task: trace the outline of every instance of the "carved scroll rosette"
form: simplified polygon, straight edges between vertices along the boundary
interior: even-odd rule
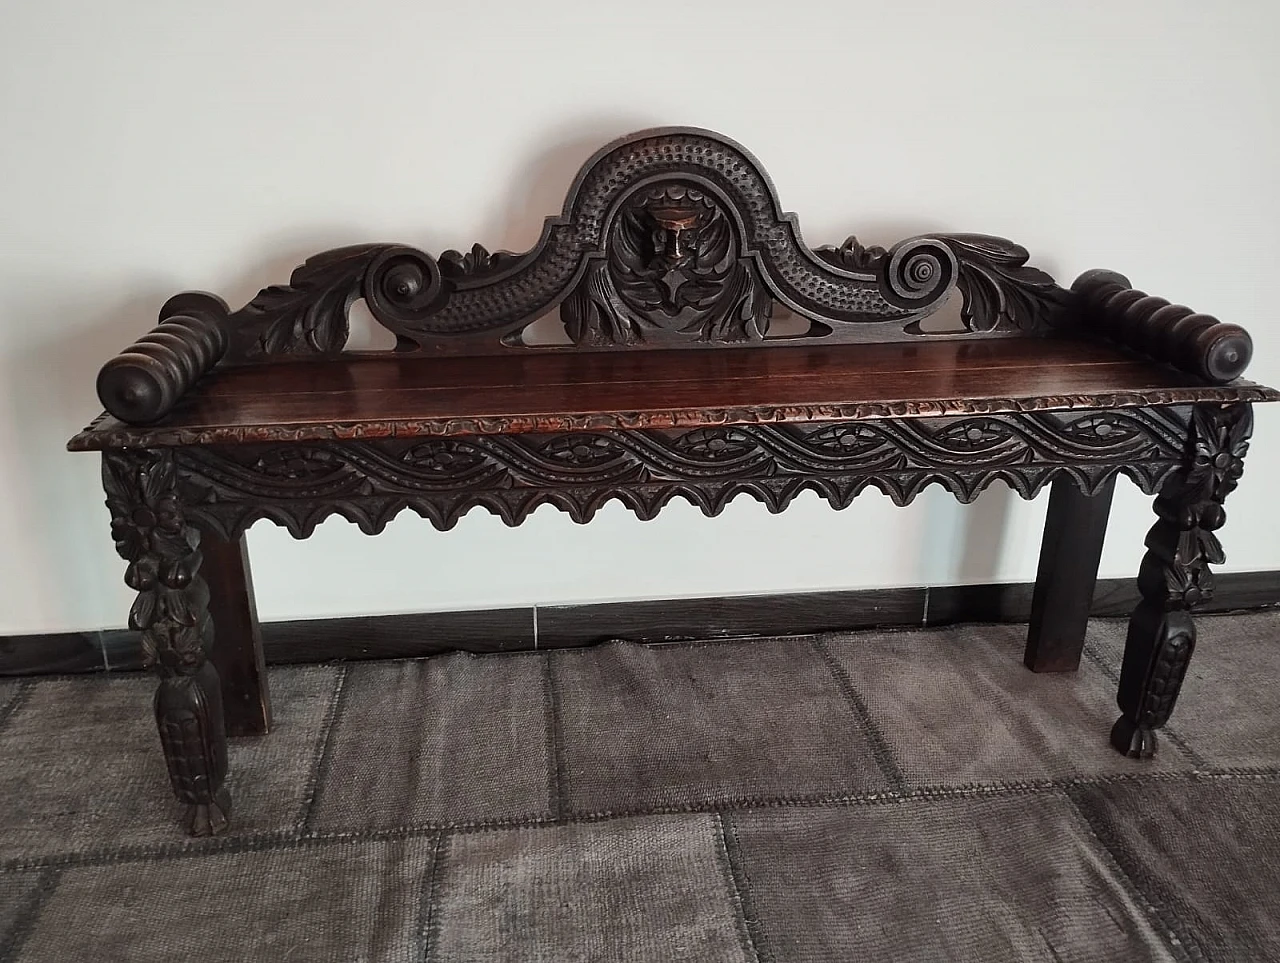
[[[228,771],[221,691],[217,674],[207,657],[212,638],[208,587],[200,576],[199,531],[187,524],[176,491],[177,471],[171,450],[131,449],[104,453],[103,479],[117,552],[128,562],[125,582],[138,593],[129,615],[130,627],[140,631],[144,663],[161,678],[154,707],[173,790],[180,801],[187,804],[189,828],[193,835],[213,835],[226,827],[231,801],[222,784]]]
[[[1120,751],[1135,757],[1150,757],[1156,749],[1155,730],[1166,723],[1171,714],[1196,643],[1196,631],[1190,610],[1213,595],[1212,565],[1226,560],[1216,532],[1225,524],[1224,498],[1237,487],[1252,428],[1251,405],[1199,405],[1195,407],[1189,434],[1190,453],[1186,465],[1166,481],[1154,503],[1158,520],[1146,537],[1147,550],[1140,569],[1138,584],[1143,599],[1131,617],[1118,697],[1123,715],[1112,730],[1112,744]]]

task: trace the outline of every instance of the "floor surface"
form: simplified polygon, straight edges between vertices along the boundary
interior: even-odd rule
[[[1095,621],[1078,675],[1034,675],[1020,664],[1024,626],[994,625],[642,647],[620,643],[590,649],[273,669],[274,732],[232,744],[233,830],[217,840],[188,840],[180,833],[150,712],[153,681],[138,674],[0,681],[0,960],[41,961],[598,961],[1099,961],[1280,959],[1280,612],[1201,618],[1200,646],[1156,760],[1127,761],[1107,746],[1124,623]]]

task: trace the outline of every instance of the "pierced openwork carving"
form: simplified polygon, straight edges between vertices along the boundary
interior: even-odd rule
[[[1164,483],[1154,504],[1158,520],[1146,537],[1147,550],[1140,569],[1138,583],[1143,600],[1131,617],[1118,699],[1123,715],[1111,733],[1114,747],[1132,756],[1152,756],[1156,746],[1155,730],[1168,722],[1196,643],[1196,632],[1190,609],[1212,597],[1213,586],[1210,565],[1223,563],[1226,559],[1216,533],[1226,521],[1223,499],[1238,485],[1253,425],[1251,405],[1195,405],[1188,435],[1189,454],[1181,468]]]
[[[675,496],[686,497],[709,515],[717,515],[729,500],[745,491],[778,513],[802,490],[811,489],[840,509],[870,485],[904,506],[929,484],[939,483],[967,502],[998,478],[1029,499],[1054,476],[1065,472],[1089,493],[1120,471],[1151,493],[1181,461],[1188,408],[1043,413],[800,425],[745,425],[665,431],[609,431],[554,434],[183,448],[176,453],[183,477],[183,498],[192,519],[231,538],[262,516],[286,526],[296,537],[306,537],[328,514],[342,514],[372,535],[407,508],[447,530],[472,507],[483,506],[514,526],[542,503],[552,504],[584,523],[609,499],[616,498],[647,520]]]
[[[144,663],[160,677],[154,708],[174,794],[188,806],[188,826],[194,835],[214,835],[226,827],[231,802],[222,785],[228,769],[220,681],[207,657],[212,638],[208,587],[200,576],[199,534],[187,521],[177,493],[178,472],[172,450],[104,452],[103,479],[117,553],[129,562],[124,581],[138,593],[129,615],[129,627],[140,630]]]
[[[416,249],[393,245],[367,245],[326,252],[302,264],[287,285],[267,288],[230,320],[232,360],[239,362],[334,355],[346,344],[348,310],[362,296],[376,319],[399,336],[400,351],[479,353],[518,346],[520,329],[558,306],[573,344],[590,348],[675,346],[764,341],[775,302],[816,322],[809,334],[841,341],[881,341],[925,336],[918,323],[958,285],[965,298],[965,324],[970,334],[1041,332],[1065,295],[1045,273],[1026,266],[1027,251],[1005,240],[977,235],[941,235],[909,239],[889,249],[855,247],[809,250],[800,239],[794,216],[783,213],[766,173],[742,147],[708,131],[676,128],[643,132],[606,147],[582,168],[560,216],[548,220],[540,242],[526,254],[448,251],[438,260]]]

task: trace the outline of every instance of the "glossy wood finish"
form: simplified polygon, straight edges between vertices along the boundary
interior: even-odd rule
[[[262,639],[257,614],[245,536],[227,540],[211,528],[201,532],[201,572],[209,588],[209,610],[213,623],[216,644],[211,647],[210,656],[221,680],[226,730],[229,736],[263,735],[269,731],[272,719]]]
[[[1113,475],[1093,494],[1084,493],[1069,477],[1059,477],[1052,485],[1030,615],[1030,622],[1024,663],[1036,672],[1075,671],[1079,666],[1116,481]]]
[[[344,359],[325,364],[265,365],[226,370],[198,386],[170,416],[152,427],[131,427],[107,416],[71,441],[73,450],[271,441],[535,432],[609,428],[680,427],[730,423],[798,422],[1086,407],[1113,407],[1205,401],[1276,400],[1279,393],[1244,381],[1221,388],[1106,344],[1066,338],[863,345],[797,346],[772,350],[732,349],[710,352],[587,353],[529,352],[489,358],[402,359],[382,357]]]
[[[1114,272],[1095,270],[1083,274],[1072,286],[1073,316],[1082,325],[1157,360],[1167,362],[1214,384],[1226,384],[1242,375],[1252,357],[1253,347],[1249,333],[1237,325],[1223,323],[1213,317],[1132,288],[1127,278]]]

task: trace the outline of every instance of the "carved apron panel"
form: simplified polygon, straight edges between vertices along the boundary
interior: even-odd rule
[[[263,516],[286,526],[296,537],[306,537],[327,515],[339,513],[374,534],[403,509],[412,509],[447,530],[469,509],[482,505],[515,526],[540,504],[552,503],[584,523],[610,498],[617,498],[643,518],[653,517],[672,497],[683,496],[713,516],[734,496],[748,492],[776,513],[807,487],[841,509],[870,484],[904,506],[929,484],[941,484],[966,503],[998,478],[1028,499],[1056,475],[1066,473],[1089,492],[1120,471],[1151,494],[1184,458],[1190,407],[1073,412],[1068,411],[797,425],[732,425],[712,428],[589,432],[229,446],[176,451],[189,517],[230,537]]]

